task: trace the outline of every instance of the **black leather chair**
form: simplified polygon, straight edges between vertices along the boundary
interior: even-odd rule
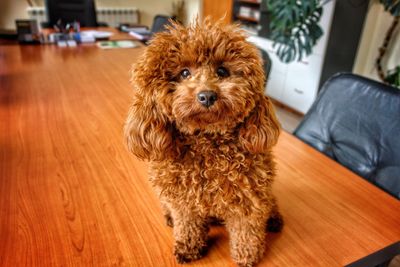
[[[297,137],[389,193],[400,199],[400,90],[356,75],[343,73],[335,75],[325,83],[317,99],[306,115],[294,133]]]
[[[153,20],[153,25],[152,23],[151,31],[148,32],[148,36],[145,37],[142,41],[147,45],[155,33],[161,32],[166,30],[166,26],[170,25],[172,23],[169,21],[174,20],[174,18],[169,16],[163,15],[156,15]]]
[[[265,51],[264,50],[259,48],[260,54],[261,52],[261,57],[263,61],[263,65],[264,71],[266,77],[269,78],[269,76],[272,66],[272,60],[270,58],[269,54]]]
[[[174,18],[169,16],[163,15],[156,15],[153,20],[152,29],[151,27],[151,32],[154,33],[160,32],[165,30],[165,26],[169,25],[170,23],[170,19],[172,19]]]

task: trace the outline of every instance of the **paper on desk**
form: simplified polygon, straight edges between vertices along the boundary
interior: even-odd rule
[[[113,34],[112,32],[102,31],[91,30],[87,30],[85,31],[81,31],[81,34],[94,37],[96,39],[101,39],[108,38]]]
[[[146,41],[150,39],[152,37],[152,33],[148,31],[146,32],[138,33],[134,31],[129,32],[130,35],[138,39],[139,40],[146,40]]]
[[[138,43],[134,41],[125,40],[119,41],[103,41],[97,42],[97,46],[103,49],[107,49],[124,48],[131,48],[138,47],[139,45]]]

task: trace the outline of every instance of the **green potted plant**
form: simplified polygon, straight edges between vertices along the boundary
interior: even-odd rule
[[[289,0],[267,0],[267,8],[270,13],[270,37],[274,42],[274,46],[277,47],[277,54],[281,61],[287,63],[297,60],[299,61],[306,56],[311,54],[313,48],[319,39],[323,35],[323,31],[319,25],[319,22],[322,15],[324,5],[331,0],[311,0],[307,1]],[[383,82],[388,83],[395,86],[400,87],[400,65],[391,70],[384,72],[382,65],[382,59],[386,52],[394,31],[398,25],[400,14],[400,0],[380,0],[380,2],[390,14],[394,17],[393,22],[388,30],[382,46],[381,46],[378,59],[375,61],[379,76]]]

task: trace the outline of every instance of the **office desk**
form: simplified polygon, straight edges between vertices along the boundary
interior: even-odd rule
[[[147,180],[146,164],[137,160],[127,152],[123,144],[122,129],[130,102],[129,68],[142,52],[144,48],[112,50],[102,50],[95,47],[59,48],[52,46],[15,46],[0,46],[0,266],[177,266],[172,254],[173,238],[171,229],[165,225],[158,202]],[[282,233],[267,235],[266,255],[260,266],[344,266],[399,240],[400,236],[400,202],[357,176],[287,133],[283,133],[275,150],[278,174],[274,188],[286,223]],[[235,266],[229,257],[228,236],[223,227],[213,227],[209,233],[213,243],[206,257],[189,266]]]

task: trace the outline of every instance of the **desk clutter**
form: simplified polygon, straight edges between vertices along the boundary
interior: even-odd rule
[[[127,48],[133,48],[139,46],[139,42],[133,40],[109,40],[110,38],[115,32],[111,31],[97,30],[93,29],[87,30],[81,30],[80,23],[76,22],[64,24],[60,20],[53,27],[53,29],[44,29],[40,31],[37,20],[16,20],[18,42],[22,44],[55,44],[59,47],[76,47],[81,44],[96,43],[99,48],[104,49]],[[128,34],[126,34],[129,39]]]
[[[118,41],[103,41],[97,42],[97,46],[102,49],[110,49],[127,48],[132,48],[140,46],[138,42],[134,41],[126,40],[122,40]]]
[[[118,28],[123,32],[128,33],[135,38],[142,41],[146,41],[150,40],[153,34],[148,28],[147,26],[141,25],[133,25],[123,24]]]
[[[75,46],[82,43],[93,43],[99,40],[105,40],[109,38],[112,34],[111,32],[91,30],[86,31],[72,32],[66,33],[60,32],[50,33],[45,40],[46,43],[54,43],[61,47],[68,46]]]
[[[55,44],[60,47],[75,47],[80,44],[89,43],[93,43],[100,41],[108,40],[115,32],[117,37],[113,36],[114,40],[120,38],[130,40],[134,39],[135,41],[116,42],[99,44],[98,47],[106,49],[115,48],[127,48],[140,46],[137,41],[146,44],[152,38],[153,34],[165,30],[165,26],[171,23],[174,18],[166,15],[158,15],[154,17],[153,23],[150,30],[147,26],[134,23],[119,23],[117,28],[119,32],[118,34],[114,29],[106,28],[108,25],[94,24],[98,26],[88,26],[88,24],[82,23],[82,26],[89,27],[90,30],[81,30],[81,24],[77,20],[67,23],[59,19],[54,23],[49,22],[39,24],[44,28],[41,30],[36,19],[20,20],[16,21],[17,26],[18,40],[20,43],[37,44]],[[104,29],[107,31],[100,31]]]
[[[76,21],[72,23],[63,24],[60,19],[53,27],[55,32],[49,34],[45,40],[46,43],[54,43],[61,47],[69,46],[74,48],[77,44],[86,43],[93,43],[97,40],[105,40],[109,38],[112,34],[111,32],[93,30],[81,31],[80,23]]]

